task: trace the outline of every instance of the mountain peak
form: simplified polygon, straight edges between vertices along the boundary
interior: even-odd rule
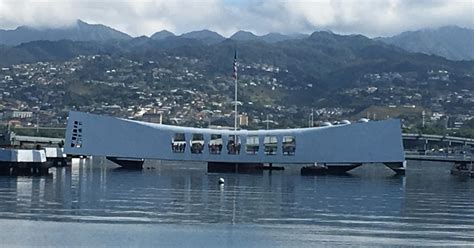
[[[188,38],[203,37],[222,37],[221,35],[216,32],[206,29],[201,29],[203,30],[192,31],[187,33],[183,33],[181,36]]]
[[[240,30],[231,36],[230,39],[244,41],[253,40],[257,40],[260,38],[254,34],[253,33],[248,31]]]
[[[316,41],[328,42],[332,42],[336,40],[336,38],[338,35],[328,31],[314,31],[309,37],[309,39]]]
[[[194,31],[182,34],[181,37],[185,38],[196,39],[201,41],[207,44],[211,44],[220,42],[224,40],[225,40],[225,38],[216,32],[206,29],[202,29],[204,30]]]
[[[43,40],[53,41],[67,39],[65,40],[82,41],[98,41],[115,40],[132,39],[129,35],[114,29],[101,24],[89,24],[81,20],[76,20],[75,25],[52,28],[38,28],[27,26],[21,26],[13,30],[5,30],[1,31],[0,40],[0,44],[11,45],[16,45],[32,41]]]
[[[174,37],[175,35],[175,34],[167,30],[163,30],[159,31],[153,34],[150,38],[156,40],[161,40],[165,39],[169,37]]]
[[[78,25],[91,25],[89,23],[82,21],[84,20],[78,19],[76,21],[77,26]]]
[[[262,39],[266,42],[272,43],[277,42],[278,42],[291,39],[297,39],[297,37],[293,37],[293,36],[286,35],[276,32],[272,32],[262,36]]]

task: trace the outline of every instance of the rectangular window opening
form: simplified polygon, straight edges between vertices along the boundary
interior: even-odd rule
[[[264,149],[265,155],[276,155],[277,153],[277,145],[278,145],[276,136],[265,136],[264,141]]]
[[[201,154],[203,150],[204,146],[204,138],[203,134],[192,134],[192,138],[190,142],[191,152],[191,153],[196,154]]]
[[[74,123],[72,131],[72,135],[71,140],[72,140],[71,145],[71,147],[76,148],[81,148],[82,146],[82,138],[80,134],[77,133],[82,133],[82,122],[80,122],[76,120]]]
[[[239,135],[229,135],[228,140],[226,147],[227,147],[228,154],[235,155],[236,155],[240,154],[240,150],[241,144]]]
[[[186,143],[185,134],[183,133],[175,133],[171,141],[171,148],[174,153],[184,153],[186,149]]]
[[[258,154],[259,148],[259,137],[257,136],[247,136],[246,143],[246,153],[251,155]]]
[[[284,157],[285,156],[294,156],[295,154],[296,148],[296,144],[295,137],[293,136],[284,136],[283,139],[283,144],[282,149]]]
[[[222,135],[218,134],[211,134],[210,140],[208,145],[210,154],[221,154],[223,144]]]

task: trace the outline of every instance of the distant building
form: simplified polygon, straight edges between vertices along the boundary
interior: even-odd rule
[[[147,113],[143,114],[142,118],[142,121],[148,122],[161,124],[162,122],[162,112],[158,112],[160,113]]]
[[[464,124],[464,122],[460,121],[455,121],[453,124],[452,129],[456,129],[456,130],[461,128]]]
[[[248,115],[244,114],[240,114],[242,115],[239,115],[239,125],[242,126],[248,126],[249,122],[249,120]]]
[[[8,111],[4,111],[3,116],[6,119],[23,119],[32,118],[33,116],[33,112],[29,111],[22,111],[10,110],[6,110]]]
[[[8,122],[8,126],[13,127],[21,127],[21,122],[16,120],[11,120],[9,121]]]

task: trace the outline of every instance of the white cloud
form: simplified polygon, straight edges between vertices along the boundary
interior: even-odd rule
[[[387,0],[383,1],[377,0],[332,0],[334,1],[324,0],[302,1],[296,1],[288,2],[288,8],[292,11],[294,15],[300,15],[316,28],[332,30],[336,32],[347,33],[361,33],[369,36],[390,35],[409,30],[431,27],[437,27],[447,25],[457,25],[474,28],[474,0]]]
[[[317,30],[332,30],[339,33],[360,33],[370,36],[390,35],[409,30],[447,25],[459,25],[465,27],[474,28],[474,0],[288,0],[284,1],[256,0],[111,0],[0,0],[0,28],[14,28],[21,25],[44,27],[69,25],[78,19],[93,23],[101,23],[134,35],[150,35],[157,31],[164,29],[179,33],[203,29],[210,29],[228,36],[238,30],[247,30],[262,34],[273,32],[291,33],[296,32],[311,32]]]

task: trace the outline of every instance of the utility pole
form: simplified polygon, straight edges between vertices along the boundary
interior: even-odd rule
[[[269,125],[270,121],[269,118],[269,114],[266,115],[266,120],[262,122],[266,122],[266,129],[268,130],[269,129]]]
[[[39,132],[39,111],[37,114],[36,122],[37,120],[36,127],[36,131],[37,135]]]
[[[423,109],[422,114],[422,128],[426,127],[425,126],[425,112]]]
[[[267,131],[269,128],[269,116],[267,113],[267,116],[266,123],[267,121],[266,126]]]

